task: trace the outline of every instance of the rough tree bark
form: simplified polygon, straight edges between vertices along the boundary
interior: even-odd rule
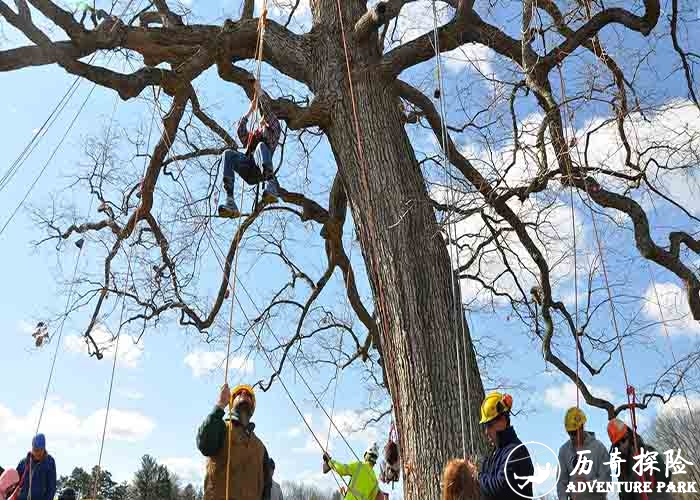
[[[357,356],[366,359],[369,343],[379,350],[393,404],[405,470],[405,497],[414,500],[432,500],[438,496],[440,472],[447,460],[462,455],[460,399],[467,399],[465,368],[469,368],[469,397],[464,417],[471,411],[475,448],[466,453],[479,455],[486,447],[476,424],[483,388],[469,332],[462,343],[459,292],[452,294],[451,263],[420,166],[406,132],[401,99],[408,101],[423,115],[437,137],[443,124],[432,101],[412,86],[396,79],[403,71],[435,57],[430,33],[382,53],[379,34],[411,0],[387,0],[368,9],[366,0],[341,0],[341,18],[336,0],[310,0],[314,28],[309,33],[295,34],[273,20],[268,21],[263,59],[286,76],[309,87],[315,96],[306,108],[286,98],[274,99],[273,110],[293,130],[318,126],[328,138],[339,171],[334,193],[343,192],[349,200],[373,291],[378,328],[358,298],[352,271],[340,239],[344,215],[335,212],[332,198],[329,211],[300,193],[282,192],[283,199],[303,221],[312,220],[323,226],[330,272],[338,265],[344,274],[352,307],[369,332],[364,348],[358,344]],[[143,12],[139,26],[108,17],[92,31],[50,0],[15,0],[16,11],[0,0],[0,16],[35,45],[0,51],[0,72],[56,63],[69,72],[116,91],[124,99],[133,99],[149,87],[157,87],[174,99],[170,111],[162,120],[165,131],[151,156],[138,205],[119,205],[121,223],[112,216],[103,221],[70,226],[65,232],[49,225],[64,240],[74,234],[110,230],[115,239],[105,263],[104,283],[86,336],[88,340],[107,293],[119,294],[112,275],[111,262],[144,221],[161,251],[162,268],[168,268],[174,299],[157,304],[122,292],[144,309],[136,318],[151,319],[169,310],[180,313],[180,324],[206,331],[220,312],[231,276],[231,265],[244,232],[263,211],[257,208],[230,242],[217,297],[205,315],[183,298],[165,231],[151,212],[160,172],[173,160],[171,149],[188,104],[198,118],[230,147],[232,138],[204,113],[191,82],[215,64],[221,78],[243,88],[250,98],[253,94],[252,75],[234,63],[254,57],[257,35],[253,1],[245,0],[242,19],[226,21],[223,26],[188,25],[162,1],[154,2],[157,12]],[[614,75],[622,103],[617,113],[620,124],[628,114],[623,75],[595,38],[601,29],[616,24],[645,36],[655,27],[660,15],[660,0],[644,0],[642,16],[619,7],[603,8],[575,28],[566,26],[555,2],[523,2],[523,40],[514,39],[476,14],[473,0],[443,0],[454,9],[452,18],[439,28],[441,50],[448,51],[471,42],[486,46],[519,67],[523,80],[515,85],[513,100],[520,86],[533,93],[546,116],[542,126],[541,157],[546,159],[544,129],[549,129],[557,165],[540,164],[542,172],[527,185],[504,189],[492,183],[448,139],[446,155],[487,208],[499,216],[535,264],[541,307],[538,313],[526,295],[521,299],[539,333],[540,319],[545,325],[541,335],[545,357],[580,387],[586,401],[614,415],[626,409],[595,397],[550,348],[555,331],[578,335],[568,310],[555,296],[550,277],[551,268],[530,230],[508,203],[513,197],[523,201],[543,190],[555,179],[586,194],[596,206],[613,209],[633,219],[636,245],[642,257],[673,273],[687,285],[688,304],[695,319],[700,319],[700,277],[682,261],[682,247],[700,254],[700,243],[687,232],[669,233],[669,251],[652,242],[645,213],[633,200],[606,189],[589,177],[600,172],[573,163],[562,128],[562,110],[551,92],[550,72],[581,47],[593,52]],[[145,66],[128,75],[79,60],[99,51],[129,50],[142,55]],[[534,10],[543,8],[555,21],[562,37],[547,54],[538,54],[532,44]],[[341,30],[342,18],[347,35],[363,155],[359,150]],[[70,40],[53,41],[34,24],[31,13],[37,11],[52,21]],[[464,393],[460,394],[456,366],[461,361]],[[554,313],[569,319],[564,327],[555,328]],[[582,353],[582,364],[595,374]],[[338,203],[344,213],[344,196]]]
[[[449,255],[428,196],[424,179],[404,127],[399,98],[394,87],[368,70],[380,57],[375,38],[359,44],[352,37],[348,40],[354,71],[352,75],[365,163],[359,156],[349,87],[335,0],[319,0],[313,12],[328,37],[328,42],[316,46],[321,53],[314,54],[314,59],[327,61],[315,67],[313,82],[316,88],[333,88],[335,105],[331,114],[333,118],[325,129],[350,201],[375,299],[376,309],[380,314],[381,349],[399,433],[405,476],[404,495],[411,499],[434,499],[438,493],[441,471],[448,459],[462,456],[462,432],[460,424],[460,397],[473,406],[472,414],[477,416],[483,389],[471,343],[466,351],[471,358],[470,402],[463,379],[464,395],[458,391],[456,338],[461,338],[461,317],[455,317],[455,304],[451,290]],[[362,16],[361,2],[344,2],[344,23]],[[483,450],[483,441],[474,422],[476,444]],[[459,355],[464,379],[464,352],[461,348]],[[478,454],[479,450],[467,450],[468,454]]]

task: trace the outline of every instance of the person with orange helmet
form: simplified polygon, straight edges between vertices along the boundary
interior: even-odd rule
[[[672,500],[673,496],[665,491],[657,491],[657,483],[663,483],[668,484],[671,480],[671,473],[666,477],[666,467],[661,454],[653,455],[653,472],[640,476],[633,470],[637,461],[635,457],[639,455],[643,449],[645,454],[657,452],[654,448],[646,443],[640,435],[635,432],[620,419],[615,418],[609,421],[607,431],[612,444],[610,454],[611,460],[616,457],[618,461],[623,460],[619,465],[619,477],[616,481],[634,483],[650,483],[652,493],[641,493],[632,491],[628,492],[622,487],[619,496],[620,500]]]
[[[251,421],[256,405],[255,392],[250,385],[241,385],[231,391],[226,383],[221,390],[218,402],[199,429],[197,436],[197,446],[201,453],[208,458],[204,487],[204,500],[220,500],[227,497],[237,500],[269,500],[271,495],[273,463],[269,457],[265,446],[254,432],[255,426]],[[224,419],[226,406],[230,408],[229,419]]]
[[[481,406],[481,417],[480,422],[484,427],[484,431],[490,444],[495,447],[492,451],[483,461],[481,469],[477,471],[477,466],[468,460],[465,461],[466,466],[478,483],[481,499],[508,500],[520,500],[524,497],[533,498],[532,484],[516,480],[516,475],[520,478],[534,476],[534,467],[529,452],[518,437],[510,421],[510,414],[513,404],[512,395],[493,392],[486,396]],[[514,488],[520,488],[517,492]]]

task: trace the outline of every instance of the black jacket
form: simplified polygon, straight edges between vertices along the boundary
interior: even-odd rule
[[[659,469],[651,474],[645,473],[643,478],[635,473],[633,469],[636,463],[635,456],[630,446],[630,452],[626,455],[619,456],[626,461],[620,464],[620,476],[617,480],[621,482],[650,482],[653,493],[646,493],[647,500],[672,500],[673,496],[665,491],[657,492],[657,483],[662,482],[668,484],[671,480],[671,474],[667,477],[665,474],[666,467],[661,453],[657,454],[654,467]],[[631,492],[627,494],[622,487],[619,496],[621,500],[643,500],[644,494]],[[641,450],[643,448],[645,453],[656,452],[655,448],[645,443],[640,435],[636,435],[637,447]],[[612,447],[611,452],[616,448]]]
[[[478,476],[481,494],[482,498],[497,500],[522,500],[523,497],[518,495],[509,485],[517,489],[521,495],[533,497],[532,483],[526,484],[521,490],[518,486],[524,483],[525,479],[516,479],[515,475],[521,478],[534,475],[534,469],[532,461],[526,446],[518,446],[522,444],[512,425],[497,434],[497,446],[484,461]],[[508,457],[517,446],[517,449]]]

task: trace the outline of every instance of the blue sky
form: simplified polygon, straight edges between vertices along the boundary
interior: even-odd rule
[[[55,347],[60,347],[42,428],[62,475],[76,466],[89,467],[96,462],[109,381],[112,350],[101,363],[87,356],[80,340],[90,309],[83,310],[67,319],[60,345],[56,338],[42,350],[32,349],[31,328],[36,322],[61,312],[65,303],[65,283],[71,276],[78,249],[68,243],[57,253],[50,243],[37,249],[32,243],[44,236],[25,207],[0,238],[0,273],[7,285],[0,289],[0,319],[4,342],[0,375],[8,388],[0,398],[0,432],[6,438],[0,449],[0,464],[6,467],[17,462],[30,443]],[[148,330],[138,346],[132,344],[136,331],[123,332],[112,403],[111,424],[102,464],[119,480],[128,480],[146,452],[167,464],[186,481],[200,481],[204,463],[195,446],[195,430],[216,399],[223,376],[220,364],[221,338],[209,346],[195,333],[166,322]],[[574,387],[543,362],[539,346],[503,308],[480,308],[470,315],[474,337],[487,339],[510,357],[488,368],[488,374],[505,385],[516,384],[515,406],[525,410],[513,420],[523,439],[543,442],[556,450],[564,440],[563,413],[575,400]],[[2,170],[10,165],[73,80],[63,70],[53,67],[29,69],[2,75],[0,93],[12,97],[4,101]],[[256,417],[259,433],[277,463],[278,480],[309,480],[330,488],[335,483],[320,474],[320,454],[282,388],[276,383],[268,393],[259,395]],[[115,103],[114,94],[98,87],[28,200],[29,206],[41,209],[51,205],[51,193],[64,204],[74,203],[86,213],[85,191],[66,189],[71,174],[81,165],[84,139],[107,126]],[[359,456],[369,440],[385,440],[389,421],[367,431],[349,432],[376,399],[363,388],[364,369],[355,366],[341,375],[334,415]],[[0,213],[4,222],[52,151],[93,85],[83,82],[65,110],[0,198]],[[630,248],[630,232],[601,222],[609,273],[640,296],[649,295],[649,277],[645,267],[633,272],[639,261],[620,249]],[[471,98],[485,98],[492,91],[484,84],[472,85],[478,78],[474,66],[485,72],[503,70],[490,52],[468,46],[468,56],[479,61],[467,64],[463,53],[448,56],[448,95],[454,105],[456,90],[472,84]],[[663,303],[679,317],[671,326],[674,349],[679,356],[697,347],[697,324],[682,317],[682,303],[677,307],[678,281],[654,268]],[[248,104],[241,91],[216,83],[216,73],[209,72],[196,84],[220,123],[231,124]],[[651,344],[625,346],[632,383],[640,387],[651,382],[648,366],[661,366],[668,358],[667,344],[659,327],[652,328]],[[258,303],[270,296],[269,284],[279,282],[280,266],[259,264],[252,251],[242,257],[243,282]],[[319,146],[308,169],[314,180],[307,186],[302,171],[282,173],[285,185],[310,190],[320,201],[332,178],[325,146]],[[329,425],[292,369],[287,367],[282,376],[319,437],[325,442]],[[299,260],[319,277],[326,260],[314,226],[293,229]],[[232,380],[258,381],[271,373],[264,358],[256,355],[245,361],[249,343],[234,358]],[[624,400],[624,384],[617,356],[603,376],[591,381],[592,386],[618,403]],[[581,269],[595,252],[595,238],[586,206],[576,201]],[[150,118],[149,109],[141,102],[119,103],[114,121],[124,130]],[[668,226],[695,227],[666,205],[651,207],[650,216],[659,236],[668,232]],[[644,88],[655,104],[685,96],[676,78],[669,78],[663,89]],[[197,282],[203,296],[211,296],[216,286],[217,265],[210,253]],[[80,265],[82,271],[98,273],[103,250],[96,241],[88,241]],[[231,2],[206,9],[194,0],[194,14],[209,19],[239,11]],[[328,368],[302,369],[315,391],[321,391],[334,371]],[[667,54],[660,50],[645,69],[649,76],[670,70]],[[638,298],[619,307],[628,319],[636,313],[653,320],[654,308],[641,310]],[[429,153],[436,145],[434,137],[411,130],[416,149]],[[599,411],[589,411],[589,427],[606,441],[604,415]],[[324,296],[324,304],[343,304],[338,275]],[[353,455],[335,435],[331,439],[332,454],[343,461]],[[417,82],[432,75],[432,61],[404,75]],[[596,151],[604,162],[616,159],[613,144],[601,143]],[[563,272],[558,292],[574,296],[570,270]],[[571,234],[569,221],[561,210],[552,214],[564,235]],[[608,311],[602,311],[595,321],[598,329],[610,329]],[[464,141],[463,148],[478,157],[481,153],[477,139]],[[280,317],[272,324],[277,334],[288,334],[289,325]],[[351,255],[364,286],[359,250],[355,244]],[[577,128],[593,122],[597,116],[591,112],[578,117]],[[693,185],[695,179],[673,179],[670,189]],[[113,330],[120,304],[111,303],[114,313],[104,326]],[[682,118],[700,130],[700,119],[691,113]],[[270,86],[276,75],[266,67],[263,80]],[[323,406],[331,408],[332,392],[324,393]],[[572,348],[562,345],[563,356],[571,362]],[[655,125],[681,118],[662,115]],[[307,21],[303,14],[292,23],[301,26]],[[523,107],[521,117],[529,117],[533,110]],[[631,47],[641,42],[635,37],[627,37]],[[688,188],[686,198],[692,203],[694,191]],[[244,296],[243,303],[252,314],[251,303]],[[228,317],[228,304],[222,311],[222,322]],[[700,214],[697,198],[691,209]],[[552,194],[566,201],[566,192]],[[366,285],[362,296],[370,297]]]

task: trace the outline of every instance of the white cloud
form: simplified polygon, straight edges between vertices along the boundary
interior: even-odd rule
[[[700,408],[700,397],[696,397],[688,396],[687,402],[685,397],[681,395],[675,395],[668,402],[662,405],[658,405],[657,410],[657,414],[660,416],[667,416],[680,413],[687,413],[689,405],[694,415]]]
[[[309,0],[300,0],[292,18],[291,28],[296,29],[308,29],[311,24],[311,9]],[[268,6],[270,18],[286,21],[292,9],[298,0],[277,0]],[[262,0],[256,0],[256,12],[260,12],[262,7]]]
[[[142,345],[136,343],[137,338],[127,334],[121,333],[119,342],[118,365],[128,368],[136,368],[140,363],[144,353]],[[92,332],[92,336],[102,353],[107,357],[112,357],[116,346],[116,339],[101,325],[97,325]],[[70,352],[88,355],[88,347],[83,336],[69,335],[64,337],[64,347]]]
[[[640,151],[632,160],[646,165],[648,178],[663,192],[670,194],[691,212],[700,215],[700,177],[684,167],[697,165],[700,160],[700,113],[689,101],[671,101],[654,114],[632,114],[626,127],[628,138],[634,151]],[[554,292],[555,299],[570,299],[569,286],[573,279],[573,229],[568,196],[563,187],[551,185],[549,190],[527,199],[524,203],[512,198],[508,204],[529,226],[528,231],[534,236],[534,226],[538,227],[534,240],[553,267],[551,281],[555,287]],[[460,149],[490,182],[499,181],[503,187],[528,186],[537,175],[538,166],[531,152],[535,151],[536,133],[543,120],[542,114],[531,114],[519,122],[521,150],[513,160],[513,142],[507,142],[497,150],[485,148],[476,143],[468,143]],[[579,144],[585,144],[588,132],[592,132],[588,149],[588,159],[592,167],[600,166],[610,170],[626,172],[624,151],[615,123],[603,125],[603,119],[594,119],[576,131]],[[521,293],[492,243],[480,249],[481,258],[476,260],[469,271],[490,284],[497,278],[495,289],[520,299]],[[500,237],[501,246],[509,248],[509,262],[526,296],[537,282],[538,270],[512,231]],[[473,250],[492,236],[479,214],[458,223],[458,236],[469,235],[468,244],[471,248],[464,248],[460,261],[464,263],[473,256]],[[496,296],[474,281],[462,281],[465,302],[475,300],[482,305],[504,306],[508,298]],[[676,331],[690,333],[700,333],[700,324],[686,318],[687,305],[669,295],[666,306],[677,325]],[[594,246],[585,241],[586,231],[584,214],[576,210],[576,235],[579,252],[580,275],[585,272],[586,258],[582,253],[593,252]],[[470,195],[458,200],[463,209],[482,204],[481,198]],[[659,174],[648,161],[651,154],[657,162],[672,169]],[[435,187],[430,195],[441,202],[446,200],[447,190]],[[549,162],[554,163],[556,157],[550,145],[547,149]],[[605,183],[614,190],[619,182],[606,179]],[[615,212],[614,217],[620,222],[626,222],[628,218]],[[649,197],[640,197],[640,203],[650,205]],[[656,314],[647,307],[649,316]]]
[[[434,18],[432,8],[432,4],[430,0],[419,0],[408,4],[402,9],[398,18],[397,33],[402,35],[401,39],[404,43],[413,40],[426,33],[434,31]],[[438,24],[439,26],[449,21],[455,10],[439,1],[438,10]]]
[[[480,258],[474,261],[466,274],[476,275],[487,284],[494,284],[495,289],[517,299],[522,297],[523,291],[529,301],[531,287],[538,285],[538,268],[513,231],[500,234],[498,242],[500,246],[507,249],[506,254],[510,268],[517,279],[517,283],[504,263],[502,254],[496,250],[496,245],[487,241],[493,237],[491,231],[479,214],[457,223],[456,230],[458,237],[468,236],[469,242],[458,257],[456,249],[451,252],[454,267],[465,265],[473,256],[478,248]],[[573,243],[575,230],[579,259],[578,263],[580,268],[586,264],[581,257],[581,249],[587,247],[583,224],[577,224],[575,229],[571,221],[571,208],[562,203],[532,198],[512,207],[524,223],[529,225],[528,232],[549,264],[552,283],[562,286],[574,278],[574,252]],[[462,292],[464,301],[468,303],[474,301],[483,305],[505,306],[508,302],[507,297],[494,295],[475,280],[462,280]],[[440,200],[446,199],[434,190],[431,197]],[[583,220],[577,209],[575,215],[578,220]],[[498,230],[500,226],[491,222],[491,226]],[[555,300],[559,290],[554,289]],[[584,271],[579,268],[579,276]]]
[[[298,437],[304,433],[307,429],[305,424],[301,423],[299,425],[291,427],[286,433],[286,437]],[[309,425],[313,427],[313,419],[311,413],[305,413],[304,418]]]
[[[223,370],[226,354],[222,351],[208,351],[196,350],[185,357],[184,362],[192,371],[193,376],[198,378],[208,374],[215,370]],[[247,359],[242,356],[231,356],[229,359],[229,369],[248,374],[254,373],[254,363],[252,359]]]
[[[664,335],[667,330],[670,335],[695,335],[700,334],[700,322],[694,320],[690,312],[686,293],[680,286],[674,283],[656,283],[656,292],[652,283],[650,284],[645,294],[644,315],[654,321],[665,322],[666,329],[662,323],[659,327],[659,332]]]
[[[75,445],[96,442],[102,435],[106,409],[99,409],[86,416],[79,415],[74,404],[63,401],[59,397],[48,398],[42,419],[41,431],[45,433],[50,440],[61,441],[65,440],[71,442]],[[154,421],[148,417],[137,412],[111,409],[107,429],[107,438],[116,441],[136,442],[145,440],[151,433],[155,427]],[[9,408],[0,404],[0,433],[11,442],[20,442],[30,440],[33,431],[36,427],[41,407],[41,402],[37,402],[30,409],[26,415],[17,415]]]
[[[306,420],[313,430],[315,435],[324,443],[328,440],[328,450],[337,449],[352,456],[352,452],[348,450],[343,438],[349,442],[353,442],[356,448],[355,452],[360,456],[368,445],[379,440],[380,431],[376,425],[370,424],[364,429],[365,423],[376,416],[375,412],[368,410],[338,410],[332,417],[334,425],[331,425],[330,421],[324,413],[318,419],[312,420],[310,415],[305,415]],[[320,447],[314,438],[310,434],[305,424],[301,423],[300,425],[292,428],[288,433],[289,437],[306,436],[303,446],[291,448],[293,453],[316,455],[320,453]]]
[[[118,390],[118,395],[119,394],[123,397],[130,400],[140,400],[144,399],[145,395],[141,392],[140,391],[132,390],[131,390],[122,389]]]
[[[695,167],[700,159],[700,113],[695,105],[686,100],[674,100],[669,102],[655,113],[648,113],[644,116],[638,113],[631,114],[625,123],[625,131],[633,152],[632,161],[646,167],[646,177],[662,192],[679,202],[695,215],[700,215],[700,178]],[[625,150],[614,122],[603,126],[603,119],[593,119],[577,132],[579,143],[584,144],[587,132],[597,129],[592,135],[588,153],[589,162],[593,168],[598,165],[621,172],[633,174],[632,170],[625,166]],[[658,164],[668,167],[664,170],[658,169],[655,163],[648,163],[653,158]],[[642,199],[642,203],[651,208],[649,199]]]
[[[36,327],[36,323],[32,323],[28,321],[22,320],[18,322],[18,327],[19,331],[23,334],[30,335],[34,333]]]
[[[180,486],[184,486],[189,483],[197,487],[203,483],[206,464],[206,458],[177,457],[161,458],[158,462],[168,467],[170,471],[175,473],[182,482]]]
[[[342,434],[348,439],[357,440],[365,446],[378,441],[379,431],[378,426],[371,424],[363,429],[366,423],[371,419],[377,415],[370,410],[361,411],[353,410],[338,411],[333,417],[334,424]],[[337,435],[337,431],[333,428],[333,435]]]
[[[577,398],[577,388],[575,384],[571,382],[565,382],[565,383],[547,388],[544,394],[544,400],[545,404],[552,408],[561,410],[576,406]],[[602,398],[612,402],[614,398],[612,391],[604,387],[599,387],[588,385],[589,389],[594,396]],[[580,403],[583,407],[585,402],[582,396],[580,398]]]
[[[447,52],[443,53],[441,58],[446,70],[453,73],[458,73],[464,70],[470,70],[489,77],[495,74],[495,69],[494,65],[495,53],[489,48],[483,45],[477,44],[469,44]]]
[[[110,409],[107,431],[107,438],[111,440],[133,442],[143,441],[153,430],[155,426],[153,421],[149,418],[137,412],[114,409]],[[83,425],[88,435],[101,435],[104,422],[106,410],[102,409],[95,412],[84,420]],[[97,434],[93,430],[98,430]]]

